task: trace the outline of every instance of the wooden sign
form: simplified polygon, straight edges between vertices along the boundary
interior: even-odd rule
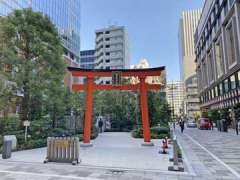
[[[121,85],[122,83],[122,72],[120,71],[113,71],[112,74],[112,84],[115,85]]]

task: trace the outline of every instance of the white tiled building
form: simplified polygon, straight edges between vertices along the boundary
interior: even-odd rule
[[[122,26],[110,26],[110,27],[102,29],[96,30],[96,41],[95,50],[96,50],[95,54],[96,58],[95,67],[97,69],[128,69],[129,67],[129,55],[128,34],[126,28]],[[111,79],[109,78],[102,78],[98,80],[98,83],[102,83],[107,84],[111,83]]]

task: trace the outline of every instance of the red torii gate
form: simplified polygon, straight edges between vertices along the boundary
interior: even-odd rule
[[[92,95],[94,90],[140,90],[140,96],[141,112],[143,129],[144,141],[144,145],[153,145],[151,142],[151,136],[149,122],[148,109],[147,90],[160,90],[162,86],[161,84],[149,84],[145,82],[147,76],[160,76],[165,69],[165,67],[152,68],[144,69],[114,69],[116,70],[110,69],[111,70],[103,69],[84,69],[72,67],[68,67],[68,69],[71,73],[73,77],[86,77],[87,79],[86,84],[79,84],[73,83],[71,88],[75,91],[80,91],[84,90],[86,93],[86,102],[85,121],[84,134],[83,141],[86,146],[90,144],[91,128],[92,122]],[[122,77],[138,77],[141,83],[135,84],[117,84],[119,85],[113,84],[96,84],[94,81],[96,77],[112,77],[114,72],[120,72]]]

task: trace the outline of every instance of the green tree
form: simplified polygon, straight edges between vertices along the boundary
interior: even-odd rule
[[[16,10],[8,16],[0,18],[0,64],[10,67],[11,71],[7,75],[9,80],[15,83],[15,88],[23,93],[23,97],[20,103],[21,105],[21,111],[20,118],[22,121],[30,119],[31,111],[31,106],[37,98],[47,99],[45,97],[53,93],[47,90],[52,87],[56,89],[55,93],[58,92],[57,88],[62,88],[61,86],[65,69],[65,64],[62,57],[63,51],[60,38],[59,38],[56,27],[51,22],[48,17],[36,12],[34,12],[30,9],[25,9],[21,10]],[[54,101],[53,97],[51,100]],[[58,99],[55,95],[56,99]]]
[[[157,126],[160,122],[161,126],[167,126],[167,125],[170,120],[170,108],[165,98],[165,94],[161,93],[163,92],[150,91],[149,93],[148,91],[148,100],[149,112],[150,126]]]

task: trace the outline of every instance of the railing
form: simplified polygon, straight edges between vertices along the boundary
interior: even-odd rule
[[[79,138],[75,137],[48,137],[47,142],[47,156],[45,161],[44,162],[44,163],[51,162],[58,162],[71,163],[74,165],[78,164],[80,162],[79,155],[79,149],[80,145],[79,142]]]

